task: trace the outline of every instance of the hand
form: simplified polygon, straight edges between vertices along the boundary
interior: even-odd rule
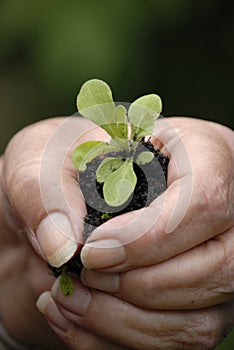
[[[60,249],[62,245],[68,247],[70,239],[64,239],[64,229],[59,233],[62,228],[59,224],[58,216],[53,217],[53,212],[66,213],[75,229],[75,241],[81,241],[81,219],[84,214],[84,208],[80,199],[77,184],[74,180],[74,170],[71,169],[69,161],[65,161],[62,173],[62,184],[66,184],[63,188],[65,192],[65,198],[69,200],[69,205],[63,203],[60,189],[61,185],[57,175],[58,163],[61,164],[61,159],[71,159],[64,156],[64,137],[67,133],[71,139],[67,140],[70,147],[73,128],[77,139],[77,129],[69,126],[69,132],[59,136],[59,143],[55,142],[52,147],[48,147],[48,142],[56,131],[65,129],[60,127],[62,120],[51,120],[30,128],[18,135],[9,146],[4,158],[4,171],[6,182],[4,189],[15,212],[20,219],[20,223],[16,223],[13,230],[9,232],[10,223],[5,224],[8,238],[12,237],[19,228],[26,227],[27,236],[37,252],[50,262],[60,264],[69,259],[69,255],[77,248],[77,244],[71,244],[70,249]],[[143,311],[138,314],[132,332],[123,333],[123,344],[135,348],[136,345],[133,340],[137,335],[141,335],[142,324],[145,315],[149,316],[147,310],[138,307],[130,308],[131,304],[126,303],[115,297],[99,292],[92,291],[92,301],[85,320],[85,316],[79,318],[80,326],[75,322],[69,322],[67,318],[61,317],[57,307],[48,292],[42,297],[41,306],[48,319],[52,320],[51,326],[65,342],[75,349],[91,349],[95,347],[99,349],[121,349],[126,347],[115,344],[119,341],[119,330],[125,329],[130,330],[128,326],[132,321],[132,316],[136,315],[138,310]],[[38,259],[38,264],[32,263],[28,258],[31,274],[25,273],[25,264],[19,265],[19,271],[21,265],[21,276],[22,291],[30,291],[31,299],[23,293],[16,300],[15,306],[19,306],[19,301],[29,306],[24,318],[22,325],[31,326],[32,309],[36,312],[32,306],[35,299],[42,291],[50,288],[53,278],[47,274],[41,259],[36,256],[25,238],[21,243],[21,247],[27,247],[21,255],[23,262],[29,257],[29,253]],[[229,310],[225,307],[218,307],[203,315],[208,320],[215,320],[209,328],[208,321],[202,328],[197,323],[201,316],[200,311],[197,315],[191,314],[195,330],[199,332],[204,330],[205,335],[211,328],[214,332],[211,341],[219,338],[232,322],[231,318],[232,311],[229,305]],[[185,325],[182,321],[184,314],[172,312],[167,319],[169,326],[166,331],[177,334],[177,339],[172,339],[170,344],[176,348],[177,341],[190,344],[192,336],[186,328],[184,341],[179,334],[176,316],[180,315],[181,329],[185,330]],[[156,318],[150,318],[151,322],[155,320],[160,322],[161,327],[151,328],[147,327],[153,331],[154,337],[150,339],[156,347],[162,341],[160,334],[166,330],[162,321],[167,316],[163,313],[154,313]],[[122,317],[118,317],[114,327],[110,330],[112,317],[106,317],[113,302]],[[9,276],[4,280],[6,288],[5,301],[14,300],[16,293],[12,288],[13,283],[7,283]],[[13,313],[8,314],[8,307],[5,311],[13,334],[18,334],[22,338],[22,333],[19,329],[19,324],[12,326]],[[40,225],[43,217],[51,219],[60,230],[48,229],[48,225]],[[56,281],[51,294],[60,305],[65,302],[59,294]],[[49,349],[49,341],[54,342],[48,332],[34,332],[36,341],[43,334]],[[30,196],[24,189],[30,185],[31,193],[38,194],[41,189],[43,202],[41,205],[40,196]],[[39,184],[38,177],[38,168],[47,171],[39,180],[46,179],[46,181]],[[14,255],[19,251],[19,242],[12,244]],[[93,315],[97,314],[103,322],[96,322]],[[82,291],[82,287],[76,282],[76,291]],[[67,298],[65,303],[71,302],[70,309],[74,307],[72,300]],[[8,271],[14,271],[11,263],[7,262],[9,266]],[[38,274],[39,266],[43,266],[39,279]],[[25,143],[31,145],[31,149],[25,148]],[[56,239],[50,240],[52,231]],[[148,339],[146,336],[145,341],[145,346],[148,346]],[[95,136],[100,139],[100,135],[95,131]],[[16,217],[9,214],[11,221]],[[56,164],[56,154],[60,155]],[[222,320],[222,328],[219,324],[218,320]],[[5,216],[1,222],[6,223]],[[83,288],[83,294],[88,293]],[[102,296],[97,300],[96,295]],[[22,278],[26,274],[29,278]],[[31,335],[29,331],[25,336]],[[66,329],[61,332],[61,327]],[[16,284],[18,287],[19,277]],[[55,327],[56,322],[60,324]],[[16,186],[18,182],[21,186]],[[107,334],[107,338],[102,338]],[[3,212],[6,213],[6,207]],[[48,277],[49,281],[45,282]],[[74,321],[74,314],[72,320]],[[69,324],[69,331],[67,330]]]
[[[63,296],[59,287],[59,281],[57,280],[54,285],[51,292],[46,292],[41,295],[38,301],[38,306],[45,316],[48,322],[54,330],[72,349],[81,350],[91,350],[95,348],[102,350],[113,349],[139,349],[143,350],[184,349],[188,350],[199,349],[203,350],[212,349],[220,342],[230,329],[233,323],[234,303],[230,303],[199,310],[184,310],[170,311],[148,310],[124,301],[117,297],[92,289],[86,288],[76,280],[74,280],[75,289],[72,295],[68,297]],[[85,330],[91,334],[99,335],[99,339],[85,338]],[[101,342],[104,338],[105,343]],[[108,345],[108,338],[110,342]]]
[[[218,343],[234,323],[233,303],[234,287],[234,264],[233,260],[234,246],[234,215],[233,132],[225,127],[202,121],[185,118],[172,118],[168,121],[161,121],[157,125],[156,136],[166,146],[171,158],[168,181],[169,187],[165,194],[154,201],[150,207],[140,211],[126,214],[108,222],[94,231],[82,251],[83,262],[86,267],[82,274],[82,283],[99,290],[85,290],[76,282],[77,290],[72,298],[64,298],[56,286],[52,289],[52,297],[57,301],[61,314],[73,324],[73,335],[78,333],[77,327],[83,327],[96,333],[101,334],[132,348],[151,349],[179,349],[211,349]],[[82,291],[90,302],[78,301]],[[113,295],[104,294],[100,291],[107,291]],[[139,338],[144,344],[139,345]]]
[[[168,181],[168,188],[166,192],[152,203],[149,207],[114,218],[95,230],[89,238],[81,252],[81,256],[86,269],[104,269],[110,271],[123,271],[146,266],[160,262],[198,245],[232,228],[234,223],[233,190],[234,186],[233,169],[233,151],[234,137],[232,131],[218,125],[203,121],[186,118],[172,118],[157,121],[155,133],[158,139],[155,139],[155,143],[159,141],[167,146],[166,153],[170,154],[171,160],[169,164]]]
[[[93,124],[81,119],[69,117],[70,118],[55,118],[32,125],[19,132],[10,142],[1,160],[0,167],[1,176],[0,197],[0,222],[1,226],[0,241],[0,275],[1,283],[0,316],[6,328],[17,340],[28,345],[35,344],[46,349],[66,349],[65,345],[52,331],[35,305],[36,301],[40,294],[46,290],[50,289],[55,279],[47,266],[47,262],[58,266],[66,262],[74,253],[82,242],[83,217],[86,211],[84,202],[77,183],[76,172],[71,162],[70,152],[72,147],[79,136],[82,143],[89,134],[91,139],[104,138],[101,131],[92,128]],[[87,349],[86,345],[91,344],[98,349],[122,349],[121,345],[117,346],[110,341],[81,329],[78,336],[83,345],[79,345],[79,349]]]

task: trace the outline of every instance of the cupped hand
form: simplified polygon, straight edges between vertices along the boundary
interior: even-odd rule
[[[83,250],[82,257],[85,266],[98,272],[84,270],[82,276],[83,282],[97,289],[110,291],[109,295],[100,291],[87,289],[76,282],[74,296],[65,299],[59,291],[56,281],[51,293],[47,292],[39,298],[38,306],[45,315],[53,329],[71,348],[83,350],[88,349],[123,349],[128,348],[155,349],[167,348],[180,349],[207,348],[218,342],[233,323],[233,304],[211,306],[221,302],[205,296],[205,305],[210,307],[199,310],[169,311],[188,308],[181,300],[192,284],[196,295],[193,309],[201,305],[196,282],[201,281],[199,272],[189,287],[181,285],[182,297],[177,297],[167,307],[166,298],[162,304],[167,311],[157,311],[155,284],[161,292],[161,301],[164,289],[176,290],[176,280],[172,267],[174,259],[181,257],[178,266],[188,266],[187,271],[181,268],[180,282],[184,281],[190,273],[189,262],[194,267],[187,254],[184,263],[182,257],[207,240],[207,247],[214,237],[218,238],[225,230],[228,235],[233,223],[233,207],[226,205],[225,197],[233,203],[230,177],[232,166],[232,133],[227,129],[197,121],[196,128],[191,125],[191,120],[179,118],[170,120],[172,128],[162,122],[156,134],[155,142],[164,143],[171,158],[169,173],[169,187],[164,196],[160,196],[149,208],[120,217],[93,232],[88,243]],[[1,211],[2,234],[1,250],[8,253],[2,255],[6,273],[1,273],[4,288],[0,307],[1,315],[12,334],[28,342],[33,341],[53,349],[55,340],[36,311],[34,303],[40,293],[50,289],[54,279],[49,273],[44,260],[55,266],[59,266],[69,259],[80,246],[82,239],[83,217],[85,213],[85,206],[77,182],[76,173],[70,159],[72,146],[80,136],[80,142],[90,139],[105,139],[105,135],[84,120],[80,121],[77,130],[77,119],[64,119],[54,119],[37,124],[22,131],[13,139],[5,153],[2,164],[2,207]],[[218,158],[210,153],[217,166],[212,168],[209,162],[204,164],[208,172],[215,168],[215,176],[218,180],[208,193],[204,191],[206,181],[199,182],[198,171],[201,159],[205,158],[211,139],[213,145],[219,145],[220,157],[227,160],[226,172],[221,171]],[[232,258],[226,255],[230,259],[224,280],[230,288]],[[189,166],[177,157],[181,151],[189,162]],[[160,265],[167,278],[159,283]],[[137,278],[141,278],[137,286],[146,297],[139,297],[136,286]],[[217,300],[230,301],[232,293],[220,292],[229,296]],[[207,275],[212,283],[212,274],[207,265]],[[191,157],[196,146],[199,157]],[[191,138],[195,129],[199,129],[197,137]],[[159,270],[155,274],[149,271],[157,266]],[[81,298],[82,292],[88,297],[88,302]],[[206,342],[202,348],[198,335]],[[222,270],[218,262],[216,266],[222,276]],[[184,323],[188,315],[189,330]],[[83,305],[82,316],[77,308]],[[214,194],[218,194],[218,201],[213,200]],[[221,248],[219,263],[226,261],[221,259]],[[196,183],[198,192],[193,190]],[[201,179],[206,176],[202,171]],[[185,337],[180,338],[181,331]],[[202,328],[199,322],[202,317]],[[214,259],[209,260],[211,266]],[[36,322],[32,324],[32,316]],[[144,340],[144,346],[139,342]],[[18,234],[23,231],[26,235]],[[147,303],[142,300],[148,298]]]
[[[38,307],[45,316],[52,328],[71,348],[76,350],[85,349],[89,350],[96,349],[114,349],[165,350],[171,349],[198,350],[211,350],[219,343],[230,330],[234,321],[234,303],[230,303],[197,310],[152,310],[140,307],[109,294],[85,287],[75,279],[74,282],[74,291],[71,296],[65,297],[61,292],[59,285],[59,279],[55,281],[51,292],[46,292],[41,295],[37,303]],[[82,337],[85,342],[85,332],[91,332],[88,334],[96,335],[95,344],[93,339],[89,338],[86,343],[82,343]]]
[[[82,271],[81,279],[85,287],[75,280],[75,293],[66,299],[61,293],[56,280],[51,292],[44,293],[38,301],[38,306],[45,315],[54,330],[69,344],[73,344],[74,349],[79,349],[79,344],[74,344],[74,339],[79,339],[80,328],[85,329],[130,349],[213,349],[222,339],[234,324],[233,299],[233,253],[234,249],[233,212],[233,134],[229,129],[211,123],[185,118],[172,118],[157,122],[155,144],[164,145],[164,151],[171,157],[168,176],[168,188],[164,195],[155,200],[149,208],[126,214],[110,221],[97,229],[92,233],[82,251],[82,259],[86,269]]]
[[[168,189],[147,208],[133,212],[125,214],[109,221],[95,230],[90,236],[80,254],[85,267],[82,276],[83,282],[99,289],[103,283],[104,288],[128,300],[143,306],[159,308],[173,308],[173,300],[177,298],[174,308],[189,308],[188,301],[193,302],[195,307],[214,305],[215,299],[217,303],[228,301],[233,297],[233,285],[234,263],[233,259],[234,243],[234,135],[231,130],[208,122],[186,118],[173,118],[159,121],[157,125],[157,138],[168,148],[164,151],[169,153],[171,158],[168,171]],[[198,287],[204,291],[199,301],[193,301]],[[183,294],[183,289],[190,287],[189,293]],[[152,303],[151,299],[155,292],[157,296]],[[95,275],[94,270],[103,272]],[[217,288],[221,289],[219,294]]]
[[[83,218],[86,212],[85,204],[77,182],[77,174],[71,162],[71,150],[77,142],[83,142],[87,139],[104,138],[100,129],[98,133],[91,122],[75,117],[67,118],[54,118],[34,124],[20,131],[10,142],[0,162],[1,179],[0,194],[0,222],[1,226],[0,249],[0,275],[1,283],[0,316],[4,325],[11,335],[19,341],[28,345],[33,344],[48,349],[66,349],[65,345],[51,330],[35,305],[36,301],[40,294],[46,290],[50,289],[55,279],[49,269],[47,263],[55,266],[59,266],[66,262],[79,249],[82,242]],[[110,342],[85,331],[81,331],[82,344],[96,344],[102,349],[110,349]]]
[[[234,185],[233,148],[234,140],[233,131],[209,122],[187,118],[170,118],[156,121],[155,138],[155,143],[165,144],[163,151],[169,154],[170,158],[168,173],[168,189],[148,207],[119,216],[107,222],[93,231],[82,250],[81,255],[84,266],[88,269],[101,269],[107,271],[125,271],[158,263],[196,246],[232,228],[234,223]]]

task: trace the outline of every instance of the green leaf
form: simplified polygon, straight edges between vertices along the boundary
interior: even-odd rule
[[[162,108],[162,104],[161,99],[158,95],[154,94],[150,94],[141,97],[134,101],[130,106],[128,113],[129,119],[131,126],[131,138],[139,140],[144,136],[152,134],[154,125],[154,122],[158,117],[161,112]]]
[[[104,104],[106,104],[110,107],[111,111],[113,111],[115,107],[115,105],[113,101],[112,94],[110,87],[104,81],[97,79],[92,79],[87,81],[83,84],[77,97],[77,106],[79,111],[84,111],[88,109],[89,107],[96,106]]]
[[[77,97],[77,106],[78,110],[85,118],[89,119],[101,127],[113,138],[120,137],[118,138],[127,137],[126,129],[127,125],[127,121],[126,112],[125,108],[118,106],[116,107],[112,97],[112,93],[110,87],[106,83],[101,80],[97,79],[91,79],[85,83],[81,88],[79,93]]]
[[[113,120],[115,121],[118,131],[118,138],[128,139],[128,123],[127,112],[126,108],[122,105],[118,105],[117,107],[116,105],[113,115]]]
[[[96,173],[97,180],[99,183],[103,183],[107,177],[109,175],[114,171],[118,169],[123,165],[124,161],[122,158],[113,158],[109,157],[109,158],[104,159],[100,165],[99,166]]]
[[[154,156],[154,154],[152,152],[148,151],[143,151],[143,152],[139,154],[136,160],[136,163],[139,165],[143,165],[149,163],[153,160]]]
[[[60,277],[59,284],[60,282],[60,288],[64,296],[66,297],[72,294],[74,289],[74,285],[71,278],[67,273],[66,271],[66,267],[64,267],[62,271],[62,273]]]
[[[125,203],[134,191],[136,185],[137,179],[136,175],[133,169],[132,159],[127,159],[119,169],[113,172],[107,176],[104,183],[103,190],[104,198],[108,205],[116,207],[121,205]]]
[[[86,168],[86,164],[93,160],[95,158],[105,153],[112,151],[117,151],[121,150],[119,145],[112,145],[102,141],[88,141],[78,146],[72,153],[72,159],[74,164],[79,171],[84,171]]]

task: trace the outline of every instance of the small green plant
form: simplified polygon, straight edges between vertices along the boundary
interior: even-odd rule
[[[77,98],[77,107],[80,114],[102,128],[110,135],[110,142],[96,141],[89,141],[79,145],[72,153],[72,160],[77,169],[81,172],[86,170],[87,164],[97,157],[107,154],[101,162],[96,172],[96,180],[103,185],[103,193],[104,199],[109,206],[118,207],[125,203],[133,193],[137,182],[137,177],[134,171],[133,165],[135,161],[139,165],[149,163],[154,159],[154,154],[150,151],[135,152],[140,141],[146,136],[152,134],[155,121],[159,115],[162,109],[162,103],[160,97],[155,94],[151,94],[140,97],[131,104],[128,110],[122,105],[116,105],[113,100],[111,90],[105,82],[97,79],[93,79],[86,82],[81,88]],[[72,280],[68,272],[66,265],[57,271],[61,274],[60,279],[60,289],[64,296],[68,296],[72,294],[74,288]],[[112,216],[109,212],[103,212],[101,218],[108,221]]]
[[[140,97],[131,104],[128,110],[122,105],[116,105],[113,100],[110,87],[103,81],[97,79],[93,79],[86,82],[81,88],[77,98],[77,107],[80,114],[85,118],[89,119],[102,128],[110,135],[110,142],[96,141],[89,141],[80,145],[73,151],[72,156],[73,163],[79,171],[84,171],[87,164],[97,157],[111,152],[115,152],[125,156],[117,157],[105,157],[99,166],[96,173],[96,178],[98,182],[103,184],[103,195],[106,202],[109,206],[117,207],[125,203],[133,193],[136,185],[137,179],[133,166],[134,161],[139,165],[151,162],[154,157],[153,153],[149,151],[143,151],[135,158],[135,154],[136,148],[140,140],[144,137],[152,134],[155,120],[157,119],[162,109],[162,103],[160,97],[155,94],[150,94]]]

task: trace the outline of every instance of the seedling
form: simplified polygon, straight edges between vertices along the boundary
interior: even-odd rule
[[[139,175],[136,174],[136,163],[140,167],[151,163],[155,156],[155,151],[152,145],[147,144],[148,148],[144,146],[144,139],[147,135],[151,136],[153,132],[154,123],[160,114],[162,109],[162,103],[160,97],[155,94],[151,94],[140,97],[131,104],[128,110],[122,105],[114,103],[110,87],[103,81],[97,79],[93,79],[86,82],[81,88],[77,98],[77,107],[80,114],[84,117],[90,120],[107,132],[110,137],[109,142],[99,141],[89,141],[81,144],[73,151],[72,156],[73,163],[81,174],[86,172],[88,164],[98,158],[99,162],[96,171],[96,182],[102,186],[102,192],[107,208],[117,208],[116,215],[120,214],[119,208],[122,208],[131,198],[135,189]],[[72,294],[73,288],[73,284],[68,272],[73,272],[78,274],[78,270],[82,267],[80,260],[74,256],[71,261],[59,268],[51,268],[57,276],[61,273],[60,282],[60,286],[62,293],[66,296]],[[154,181],[150,188],[152,193],[157,186],[156,196],[165,190],[165,183],[156,185],[157,181]],[[99,215],[101,220],[106,221],[113,217],[112,214],[105,210],[100,210]],[[166,178],[168,158],[163,156],[160,152],[157,154],[164,167],[164,174]],[[140,198],[137,202],[137,209],[139,207]],[[153,177],[157,176],[153,173]]]
[[[79,171],[84,171],[88,163],[98,156],[112,152],[116,152],[123,155],[122,157],[105,157],[97,169],[96,176],[97,182],[102,183],[104,199],[109,206],[117,207],[125,203],[133,193],[136,185],[137,179],[133,166],[134,162],[139,165],[151,162],[154,157],[153,153],[145,150],[136,156],[136,148],[140,140],[144,137],[152,134],[155,120],[157,119],[162,109],[162,103],[160,97],[155,94],[151,94],[140,97],[131,104],[128,112],[123,105],[116,105],[113,100],[110,87],[103,81],[97,79],[93,79],[88,81],[82,86],[77,98],[77,107],[80,114],[86,118],[89,119],[102,128],[110,135],[110,142],[96,141],[89,141],[80,145],[73,151],[72,158],[74,164]]]

